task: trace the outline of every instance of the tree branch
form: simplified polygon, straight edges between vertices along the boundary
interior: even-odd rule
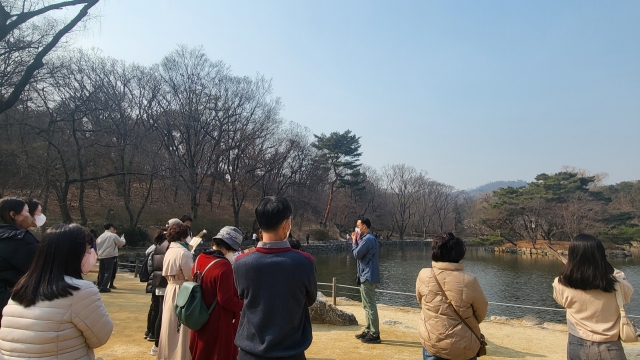
[[[19,99],[24,90],[37,70],[38,70],[44,66],[44,57],[49,54],[62,38],[78,24],[88,13],[88,11],[100,0],[92,0],[88,1],[84,1],[86,4],[71,21],[56,33],[48,44],[38,52],[31,63],[27,67],[22,76],[7,99],[0,101],[0,114],[11,108]]]

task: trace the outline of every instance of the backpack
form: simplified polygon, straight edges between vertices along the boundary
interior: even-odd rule
[[[154,256],[152,252],[150,255],[146,257],[142,265],[141,264],[142,268],[140,269],[139,276],[140,282],[147,282],[149,281],[151,276],[148,265],[149,259],[150,256]]]
[[[208,309],[202,297],[202,293],[200,283],[206,272],[212,265],[222,259],[216,259],[209,264],[202,273],[196,272],[194,275],[194,281],[183,283],[180,288],[176,299],[175,312],[180,324],[184,325],[194,331],[199,330],[208,320],[210,314],[218,302],[217,297]],[[195,269],[197,269],[197,263],[198,259],[196,259]]]

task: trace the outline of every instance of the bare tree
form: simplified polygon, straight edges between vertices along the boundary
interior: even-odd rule
[[[44,66],[44,58],[56,47],[63,37],[75,28],[88,14],[90,9],[97,4],[98,0],[81,0],[50,2],[52,1],[7,0],[0,3],[0,113],[4,112],[16,104],[19,99],[36,72]],[[77,6],[81,6],[76,15],[70,19],[56,18],[50,15],[51,11],[72,9]]]
[[[398,230],[400,240],[404,239],[405,232],[416,215],[415,206],[420,194],[422,180],[425,176],[425,174],[417,172],[414,167],[403,164],[397,164],[384,167],[383,172],[387,189],[390,193],[394,211],[394,223]]]

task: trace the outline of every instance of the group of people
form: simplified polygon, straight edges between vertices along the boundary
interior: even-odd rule
[[[261,200],[254,211],[261,235],[255,251],[239,254],[244,233],[236,227],[225,226],[212,238],[212,247],[195,258],[189,248],[191,218],[171,219],[154,237],[154,245],[147,250],[150,278],[147,287],[152,296],[145,338],[155,342],[150,353],[160,359],[273,359],[302,360],[312,341],[312,328],[308,309],[317,298],[316,270],[313,256],[292,248],[289,238],[292,226],[292,206],[286,198],[266,197]],[[97,238],[78,224],[58,224],[48,229],[39,242],[28,229],[44,225],[45,218],[38,202],[4,197],[0,202],[0,304],[3,309],[0,326],[0,359],[48,358],[71,359],[94,359],[93,349],[105,344],[111,336],[113,324],[99,294],[109,292],[115,264],[113,253],[125,240],[116,235],[112,224],[105,224],[105,233]],[[465,243],[452,233],[444,233],[433,238],[431,266],[420,271],[416,281],[416,298],[421,307],[419,334],[423,347],[423,359],[476,359],[486,344],[479,325],[487,314],[488,303],[476,277],[464,271]],[[602,242],[591,235],[580,234],[571,241],[564,269],[552,284],[554,299],[566,309],[569,333],[567,359],[626,359],[620,340],[620,309],[615,294],[628,304],[633,291],[624,274],[608,263]],[[360,288],[366,323],[364,330],[354,336],[365,344],[382,343],[374,289],[381,282],[378,239],[371,233],[371,220],[362,217],[351,235],[353,256],[357,259],[356,282]],[[196,279],[200,284],[202,300],[210,311],[209,318],[201,328],[193,330],[180,323],[175,311],[179,291],[183,283]],[[82,278],[95,263],[97,256],[101,260],[97,285]],[[98,256],[93,250],[98,242]]]
[[[565,308],[569,335],[567,347],[567,358],[571,360],[588,359],[604,359],[615,360],[626,359],[620,339],[621,310],[615,295],[620,296],[623,304],[629,303],[633,289],[622,272],[614,268],[607,260],[604,246],[595,236],[581,233],[571,240],[564,269],[552,284],[554,300]],[[479,325],[486,317],[488,304],[478,280],[472,275],[464,272],[464,265],[460,263],[466,252],[464,242],[451,232],[434,237],[432,245],[432,267],[420,270],[416,283],[416,298],[422,309],[419,331],[423,346],[423,359],[428,360],[451,359],[475,359],[485,344]]]
[[[304,353],[312,341],[311,323],[308,308],[316,301],[317,285],[314,261],[310,255],[292,248],[288,238],[292,227],[292,208],[287,199],[279,197],[266,197],[260,201],[255,211],[256,219],[260,228],[260,241],[253,252],[238,254],[244,235],[240,229],[230,226],[223,227],[212,239],[212,248],[203,252],[194,260],[187,241],[190,236],[190,227],[179,219],[171,219],[154,238],[154,245],[148,249],[152,300],[145,337],[156,341],[150,352],[159,359],[257,359],[274,358],[295,360],[305,358]],[[199,282],[204,303],[208,309],[213,307],[205,324],[197,330],[191,330],[180,322],[174,310],[181,285],[195,278]]]

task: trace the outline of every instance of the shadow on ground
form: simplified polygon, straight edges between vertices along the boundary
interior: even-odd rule
[[[516,350],[506,347],[498,345],[490,341],[487,341],[487,355],[492,357],[501,358],[510,358],[508,359],[532,357],[536,358],[546,358],[546,355],[524,352]]]
[[[413,348],[422,348],[422,346],[421,342],[411,341],[407,341],[393,340],[383,339],[381,344],[392,346],[406,347]]]

